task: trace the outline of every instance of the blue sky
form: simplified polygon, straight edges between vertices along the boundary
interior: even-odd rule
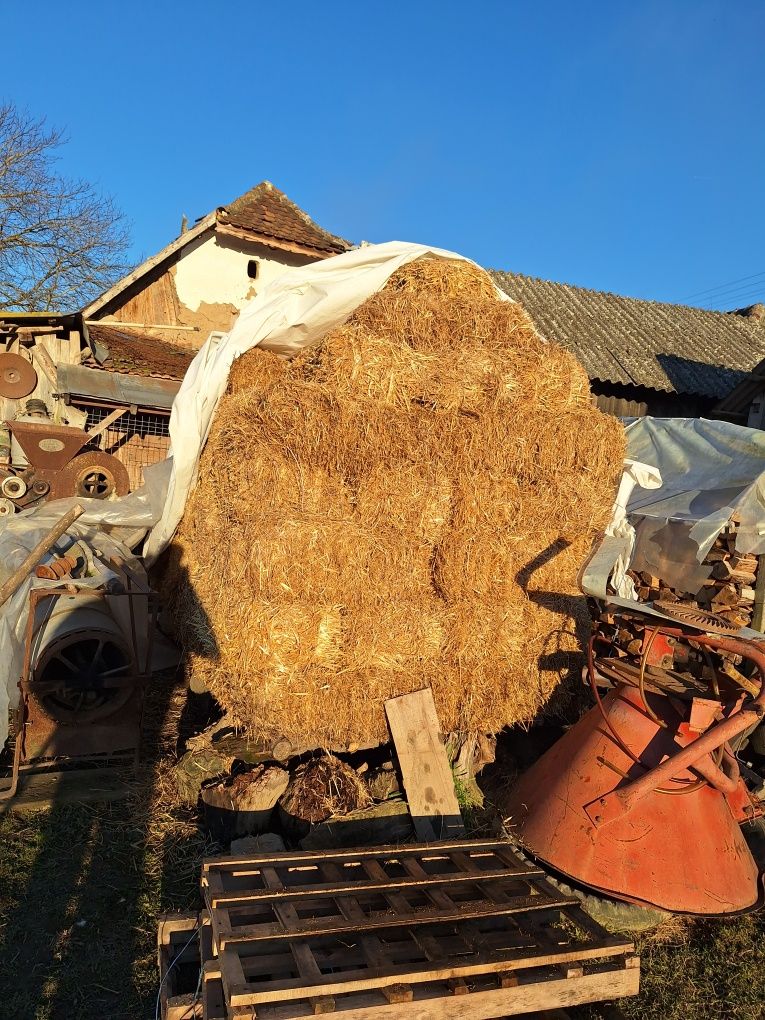
[[[183,212],[193,220],[268,178],[326,227],[354,240],[412,239],[458,250],[482,264],[640,297],[728,308],[765,298],[765,123],[764,3],[745,0],[666,2],[434,2],[430,0],[304,3],[94,2],[5,1],[2,11],[6,56],[0,95],[65,128],[71,138],[61,157],[66,172],[90,178],[115,197],[132,224],[135,259],[154,253],[177,234]]]

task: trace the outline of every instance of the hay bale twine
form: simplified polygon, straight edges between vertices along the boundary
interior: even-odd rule
[[[383,701],[430,684],[444,731],[489,733],[533,719],[569,668],[576,666],[588,620],[576,578],[593,540],[609,519],[625,448],[622,425],[592,406],[587,375],[570,352],[543,340],[520,304],[499,300],[488,275],[470,264],[423,258],[401,269],[343,325],[289,362],[255,348],[236,361],[201,460],[199,479],[176,538],[165,588],[190,668],[254,735],[267,740],[282,735],[298,745],[332,748],[387,739]]]

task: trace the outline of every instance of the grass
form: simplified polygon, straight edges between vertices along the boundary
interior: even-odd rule
[[[158,980],[155,951],[157,918],[162,911],[199,908],[199,867],[202,857],[216,849],[198,828],[192,811],[178,806],[169,771],[180,706],[170,703],[157,717],[161,720],[147,736],[147,742],[161,749],[162,759],[147,761],[129,799],[112,803],[57,805],[45,812],[4,814],[0,821],[0,1016],[9,1020],[153,1020]],[[629,1020],[765,1020],[765,915],[756,914],[727,921],[667,922],[657,932],[636,940],[642,959],[642,987],[639,997],[619,1003]],[[488,824],[467,783],[454,784],[472,836]],[[582,1020],[605,1020],[606,1012],[596,1007],[571,1011]]]
[[[157,686],[147,709],[146,754],[128,798],[110,803],[53,805],[49,811],[7,812],[0,817],[0,1017],[17,1020],[153,1020],[157,990],[156,937],[158,915],[167,910],[198,909],[200,860],[216,846],[199,830],[191,810],[176,806],[178,797],[171,783],[170,765],[182,707],[182,694],[170,683]]]

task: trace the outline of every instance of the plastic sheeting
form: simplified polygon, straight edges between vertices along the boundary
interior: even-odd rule
[[[141,491],[123,499],[119,515],[120,526],[113,529],[103,521],[113,515],[113,505],[104,510],[104,504],[96,500],[79,500],[70,499],[51,502],[33,511],[15,515],[0,531],[0,560],[3,580],[10,576],[34,547],[76,502],[89,508],[56,543],[44,560],[63,555],[80,539],[107,555],[118,555],[130,564],[132,557],[130,550],[120,540],[120,536],[140,529],[144,531],[160,517],[161,505],[151,506],[151,494],[155,495],[154,482],[160,480],[164,472],[155,472],[151,480]],[[23,668],[25,633],[28,614],[29,594],[32,587],[48,587],[52,582],[29,575],[0,611],[0,747],[8,736],[8,710],[18,704],[18,684]],[[88,585],[87,577],[77,584]]]
[[[743,553],[765,554],[765,432],[731,424],[701,419],[668,419],[640,418],[627,426],[628,458],[656,467],[663,481],[659,488],[634,486],[627,501],[628,523],[621,516],[621,527],[610,531],[581,574],[584,591],[598,598],[605,598],[608,578],[619,596],[635,599],[623,583],[625,561],[632,569],[651,572],[679,591],[696,594],[711,574],[711,567],[701,564],[718,534],[735,513],[739,521],[736,548]]]

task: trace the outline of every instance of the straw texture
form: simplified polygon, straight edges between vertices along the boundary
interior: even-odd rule
[[[284,735],[303,745],[335,747],[386,737],[383,700],[430,684],[444,730],[492,732],[534,718],[578,650],[587,613],[576,585],[577,572],[610,513],[625,447],[621,424],[591,407],[587,376],[570,353],[540,338],[521,305],[499,301],[487,274],[467,264],[422,259],[402,269],[345,324],[289,362],[255,349],[236,361],[201,461],[199,481],[175,541],[166,587],[190,667],[249,729],[266,738]]]

